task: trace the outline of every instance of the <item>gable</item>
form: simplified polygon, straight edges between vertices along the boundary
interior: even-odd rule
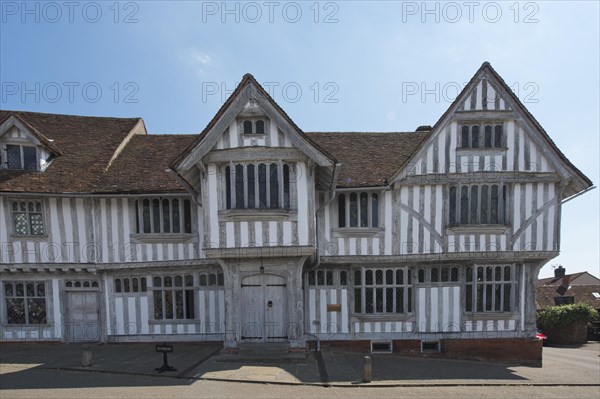
[[[182,153],[171,163],[171,167],[179,171],[188,170],[200,162],[212,149],[236,148],[242,146],[258,146],[262,144],[272,146],[276,143],[278,147],[294,147],[320,166],[332,168],[336,160],[320,148],[304,134],[251,75],[246,74],[236,89],[220,109],[208,125],[191,146]],[[265,131],[264,137],[247,137],[239,136],[244,133],[238,123],[243,121],[244,117],[249,117],[252,109],[256,110],[256,115],[263,115],[269,124]]]
[[[485,172],[519,172],[556,174],[562,179],[569,180],[569,184],[565,192],[565,198],[591,187],[592,183],[562,154],[546,133],[493,68],[486,61],[433,128],[429,136],[404,167],[396,175],[394,180],[401,180],[410,175]],[[496,132],[499,132],[500,139],[496,140]]]

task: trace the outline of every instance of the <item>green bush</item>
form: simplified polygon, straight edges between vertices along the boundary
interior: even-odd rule
[[[576,304],[553,306],[549,307],[541,311],[537,314],[537,323],[540,328],[549,327],[559,325],[566,325],[580,322],[584,322],[586,323],[599,318],[599,312],[587,303],[578,303]]]

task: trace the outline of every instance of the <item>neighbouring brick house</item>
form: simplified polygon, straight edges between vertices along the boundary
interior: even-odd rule
[[[86,117],[0,110],[1,173],[0,178],[0,336],[1,340],[120,341],[222,341],[230,351],[246,342],[287,342],[291,350],[301,350],[317,338],[324,345],[414,353],[439,351],[442,356],[495,359],[531,364],[541,363],[541,345],[535,341],[535,284],[540,268],[559,253],[561,203],[589,189],[593,183],[567,159],[492,67],[485,62],[432,129],[401,133],[304,133],[251,76],[247,74],[200,135],[148,135],[142,119]]]

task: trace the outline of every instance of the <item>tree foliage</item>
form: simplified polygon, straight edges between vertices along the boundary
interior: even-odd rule
[[[537,314],[537,323],[540,328],[558,325],[566,325],[580,322],[585,323],[596,320],[600,317],[598,311],[588,304],[584,303],[576,303],[578,304],[573,304],[548,307]]]

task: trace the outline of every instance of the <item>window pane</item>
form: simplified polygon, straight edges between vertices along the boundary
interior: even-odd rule
[[[26,286],[26,293],[28,297],[30,297],[34,296],[35,291],[34,284],[32,283],[27,283]]]
[[[162,291],[154,291],[154,318],[157,319],[163,319],[162,304]]]
[[[6,299],[7,312],[8,324],[26,324],[25,313],[25,300],[22,298],[12,298],[10,299]]]
[[[444,282],[448,282],[449,280],[449,269],[447,268],[442,268],[441,273],[441,281]]]
[[[363,227],[368,227],[368,194],[364,192],[360,194],[360,226]]]
[[[498,186],[496,185],[492,185],[491,188],[491,221],[492,224],[497,224],[499,223],[498,212],[498,207],[499,203],[498,198]]]
[[[255,200],[255,185],[256,181],[255,168],[255,164],[250,164],[246,166],[247,171],[248,199],[247,198],[248,204],[248,208],[252,209],[256,207]]]
[[[340,285],[347,285],[347,272],[345,271],[340,271]]]
[[[20,145],[14,145],[6,144],[7,158],[8,169],[21,169],[22,167]]]
[[[31,213],[30,216],[31,234],[34,235],[43,235],[44,233],[42,215],[39,213]]]
[[[468,126],[464,126],[462,127],[461,138],[461,147],[464,148],[468,148],[469,146],[469,128]]]
[[[193,276],[191,275],[185,275],[185,286],[190,287],[192,287],[194,283],[193,282]],[[222,276],[222,272],[220,275]]]
[[[160,202],[158,199],[154,199],[152,202],[153,227],[153,232],[155,233],[159,233],[161,232],[160,225],[161,222],[160,217]]]
[[[365,285],[373,285],[373,271],[371,270],[365,270]]]
[[[404,288],[400,287],[399,287],[395,289],[396,295],[396,313],[402,313],[405,311],[404,306]]]
[[[27,218],[26,213],[14,213],[15,231],[16,235],[27,235],[28,233],[28,229]]]
[[[123,280],[123,284],[124,292],[130,292],[130,282],[129,278],[124,278]]]
[[[209,275],[209,280],[208,278],[209,284],[209,286],[216,286],[216,274],[212,273],[210,274]]]
[[[265,127],[264,121],[260,120],[256,121],[256,134],[264,134],[265,132],[265,130],[264,125]]]
[[[483,310],[483,284],[477,284],[477,295],[476,302],[477,306],[476,307],[478,312],[482,312]]]
[[[286,209],[290,209],[290,180],[289,165],[285,164],[283,166],[283,202],[284,200],[283,208]]]
[[[472,267],[467,267],[466,272],[466,281],[467,283],[471,283],[473,280],[473,276]]]
[[[172,287],[172,278],[171,276],[167,276],[165,277],[164,278],[164,286],[167,287]]]
[[[377,288],[376,290],[375,288],[376,296],[376,311],[380,313],[382,313],[384,310],[383,302],[384,300],[383,291],[385,290],[382,288]]]
[[[472,286],[473,285],[469,284],[465,286],[465,303],[466,311],[471,313],[473,309],[472,304]]]
[[[456,186],[451,186],[449,192],[449,223],[451,226],[456,224]]]
[[[326,271],[326,285],[333,285],[333,272],[331,271]]]
[[[191,206],[191,201],[189,200],[183,200],[184,208],[184,227],[185,233],[191,233],[192,231],[192,227]]]
[[[425,277],[425,273],[424,269],[419,269],[418,272],[418,282],[420,283],[424,283]]]
[[[502,299],[502,293],[501,288],[503,287],[499,284],[498,283],[495,287],[494,306],[494,310],[497,311],[501,311]]]
[[[150,200],[148,199],[144,199],[143,202],[143,209],[142,213],[143,219],[143,227],[144,233],[149,233],[151,232],[150,213]]]
[[[407,291],[407,297],[406,312],[412,312],[412,288],[409,287]]]
[[[371,227],[378,227],[378,194],[373,194],[371,195],[372,205],[372,220]]]
[[[141,292],[147,292],[147,286],[146,279],[147,278],[143,277],[139,280],[141,280]]]
[[[361,304],[361,289],[359,288],[357,288],[354,290],[355,294],[354,298],[355,304],[355,313],[362,313]]]
[[[44,324],[47,322],[46,315],[46,302],[45,298],[29,298],[28,301],[28,317],[29,315],[28,322],[30,324]]]
[[[172,217],[173,227],[172,232],[175,233],[180,233],[181,229],[180,228],[180,217],[179,200],[177,199],[173,199],[172,202]]]
[[[194,292],[193,290],[186,290],[185,293],[186,309],[186,313],[185,318],[188,319],[194,319],[194,294],[193,296]]]
[[[226,209],[231,209],[231,169],[228,165],[225,169],[225,173],[226,203]]]
[[[243,172],[244,166],[240,164],[235,166],[235,177],[236,209],[242,209],[245,207],[244,202],[244,174]]]
[[[470,201],[471,209],[470,220],[470,224],[477,224],[478,222],[478,203],[479,205],[478,195],[479,187],[477,186],[472,186],[471,189],[471,196]]]
[[[183,319],[184,317],[184,310],[183,295],[183,291],[179,290],[175,291],[175,314],[177,319]]]
[[[9,297],[14,295],[13,287],[13,284],[11,283],[5,283],[5,294],[8,298]]]
[[[404,270],[402,269],[397,269],[396,272],[396,284],[398,285],[402,285],[404,282]]]
[[[273,162],[270,166],[270,208],[279,208],[279,186],[278,169],[278,165]]]
[[[318,271],[317,272],[317,285],[324,285],[324,271],[320,270]]]
[[[37,158],[36,147],[24,146],[23,151],[24,169],[29,170],[37,170]]]
[[[252,122],[247,120],[243,122],[243,130],[244,134],[252,134]]]
[[[486,297],[486,301],[485,310],[487,311],[491,311],[492,309],[492,300],[493,296],[492,289],[492,284],[488,284],[484,286],[486,291],[485,293]]]
[[[438,282],[439,280],[439,269],[437,268],[432,268],[431,271],[431,282]]]
[[[394,283],[394,271],[390,269],[389,269],[385,271],[386,277],[386,284],[389,285],[393,285]]]
[[[201,274],[200,277],[199,285],[202,286],[207,286],[207,278],[206,274]]]
[[[357,227],[358,225],[358,197],[356,193],[351,193],[350,196],[350,227]]]
[[[114,281],[115,287],[115,291],[116,293],[120,293],[121,291],[121,280],[117,278]]]
[[[183,285],[183,280],[182,276],[181,276],[177,275],[179,276],[175,276],[174,280],[175,282],[175,287],[182,287]]]
[[[362,284],[361,274],[361,270],[355,270],[354,275],[354,284],[358,286]]]
[[[383,271],[381,270],[376,270],[375,273],[376,278],[375,278],[377,286],[378,285],[382,285],[383,283]]]
[[[385,312],[388,313],[392,313],[395,311],[394,310],[395,288],[386,288],[385,291],[385,301],[386,299],[385,306]]]
[[[492,126],[488,125],[486,125],[485,128],[485,140],[484,144],[485,148],[491,148],[492,146]]]
[[[511,267],[509,266],[505,266],[504,269],[504,281],[510,281],[512,280],[511,275]]]
[[[461,204],[460,215],[460,223],[463,224],[468,224],[469,222],[468,218],[469,216],[469,201],[468,197],[469,189],[467,186],[463,186],[462,188],[461,186],[461,196],[460,200]]]
[[[504,294],[503,301],[504,299],[503,307],[503,311],[510,311],[512,310],[511,305],[511,291],[512,285],[510,284],[504,284]]]
[[[374,311],[374,307],[373,288],[366,288],[365,291],[365,313],[373,313]]]
[[[459,278],[458,268],[454,267],[452,268],[451,269],[451,281],[453,282],[457,282]]]
[[[496,266],[495,269],[494,281],[502,281],[502,267],[498,266]]]
[[[259,172],[259,208],[263,208],[263,209],[267,207],[267,190],[266,186],[267,178],[266,164],[259,164],[258,170]]]
[[[162,282],[160,277],[154,277],[153,280],[153,286],[156,287],[160,287],[162,286]]]
[[[481,188],[481,210],[480,214],[481,218],[480,223],[485,224],[489,224],[489,214],[488,205],[489,197],[488,186],[486,185],[482,185]]]
[[[338,217],[339,227],[346,227],[346,198],[345,194],[340,194],[338,198]]]
[[[164,298],[165,318],[168,319],[173,319],[174,315],[173,311],[174,309],[174,298],[173,291],[171,290],[166,290],[168,291],[164,291]]]
[[[139,283],[137,278],[135,277],[133,278],[132,279],[132,292],[139,292]]]
[[[479,126],[475,125],[477,126],[472,126],[471,146],[471,148],[478,148],[479,146]]]
[[[170,204],[168,199],[163,199],[162,203],[163,207],[163,223],[164,229],[162,230],[166,233],[170,233],[171,229],[170,214]]]
[[[502,133],[503,127],[502,125],[496,125],[495,128],[495,136],[494,145],[497,149],[498,148],[502,147],[502,137],[503,131]]]

